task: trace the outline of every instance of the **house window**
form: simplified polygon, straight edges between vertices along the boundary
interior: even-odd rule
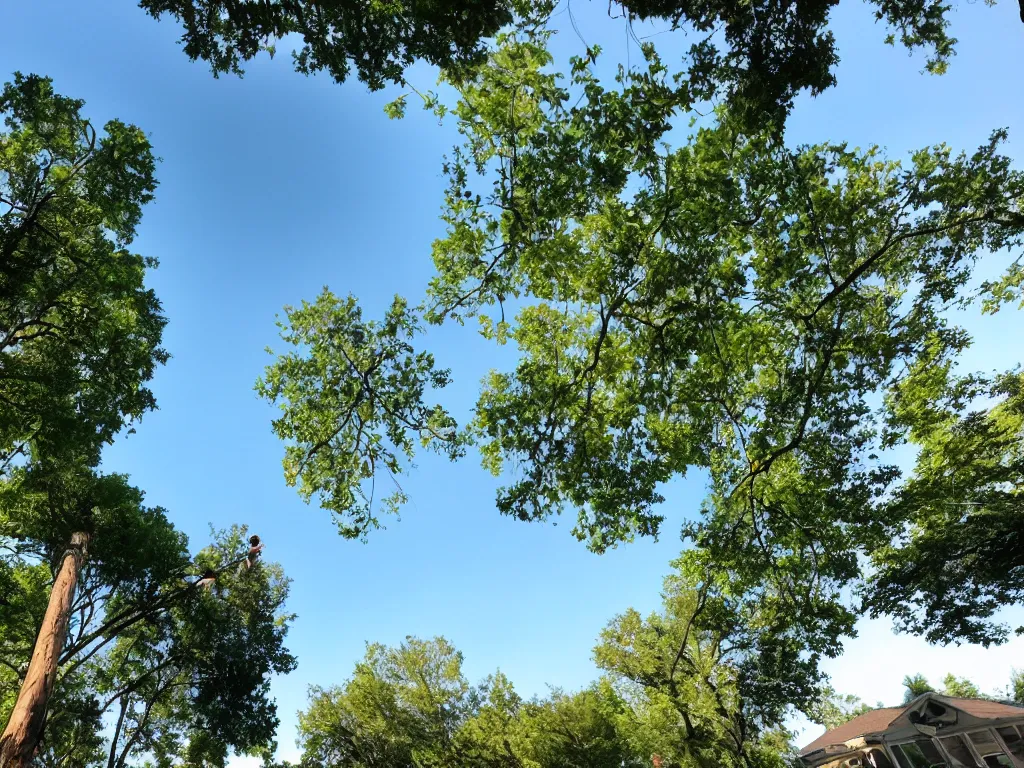
[[[997,768],[1004,766],[1012,768],[1013,764],[1009,757],[1004,753],[989,730],[975,731],[968,734],[971,741],[974,745],[976,750],[982,758],[985,765],[990,768]]]
[[[877,749],[870,749],[866,754],[866,764],[872,768],[893,768],[891,761],[884,751]]]
[[[954,760],[954,765],[969,767],[976,765],[974,758],[962,735],[953,735],[955,736],[944,737],[940,739],[943,747],[946,751]]]
[[[1012,755],[1020,759],[1024,760],[1024,743],[1017,728],[1010,726],[1003,726],[996,729],[1002,739]]]
[[[894,753],[901,768],[945,768],[947,764],[938,749],[930,739],[920,739],[893,747]]]

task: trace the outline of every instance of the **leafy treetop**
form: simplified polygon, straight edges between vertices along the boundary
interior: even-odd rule
[[[153,198],[155,162],[149,142],[140,129],[112,119],[100,134],[82,115],[83,102],[56,94],[47,78],[17,75],[0,92],[0,111],[6,128],[0,135],[0,467],[7,468],[16,458],[32,454],[67,455],[95,464],[101,445],[156,404],[146,383],[168,355],[159,345],[165,321],[155,294],[144,286],[145,271],[157,262],[127,251],[140,218],[142,206]]]

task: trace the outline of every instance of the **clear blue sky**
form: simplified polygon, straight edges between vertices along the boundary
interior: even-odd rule
[[[394,93],[367,94],[357,82],[339,88],[327,78],[294,74],[287,54],[251,63],[245,78],[212,78],[205,64],[191,64],[180,50],[175,23],[154,21],[127,0],[91,3],[33,0],[0,5],[0,73],[31,72],[52,76],[59,92],[87,100],[87,112],[97,123],[116,116],[148,131],[161,162],[157,199],[146,211],[136,249],[162,261],[151,279],[170,319],[165,342],[174,357],[153,382],[161,408],[106,453],[105,469],[127,472],[200,548],[207,540],[207,526],[244,522],[265,538],[268,557],[282,562],[294,581],[290,606],[298,615],[288,643],[300,660],[298,671],[273,683],[282,719],[280,756],[294,759],[295,712],[304,705],[306,686],[343,681],[368,640],[397,643],[406,635],[445,635],[465,652],[467,674],[476,680],[500,666],[524,694],[543,693],[547,684],[578,688],[595,676],[589,649],[608,618],[631,605],[645,611],[656,607],[661,580],[679,546],[680,521],[695,511],[704,491],[699,477],[673,486],[661,542],[640,541],[598,558],[569,535],[570,525],[527,525],[499,517],[493,506],[495,482],[471,457],[456,467],[425,455],[405,486],[412,499],[403,516],[363,544],[339,539],[326,512],[304,505],[282,480],[281,447],[269,430],[273,411],[251,392],[276,340],[275,315],[283,305],[314,297],[323,285],[359,296],[369,314],[377,316],[395,292],[418,298],[431,271],[429,244],[440,232],[440,156],[454,141],[452,129],[413,109],[405,121],[388,121],[381,110]],[[922,76],[923,59],[885,46],[868,7],[846,0],[833,16],[840,50],[839,86],[816,100],[802,99],[789,125],[790,141],[847,140],[853,145],[882,144],[895,154],[943,140],[958,148],[976,148],[997,125],[1011,127],[1010,153],[1024,161],[1024,32],[1015,0],[964,5],[952,14],[959,50],[946,77]],[[874,622],[831,669],[840,688],[873,701],[897,699],[905,672],[971,674],[987,688],[1002,685],[1024,642],[985,654],[978,649],[929,649],[913,638],[893,638],[884,622]],[[453,367],[457,383],[443,398],[461,416],[473,405],[481,375],[503,359],[469,329],[452,328],[429,334],[440,364]],[[975,367],[1006,366],[1021,359],[1021,321],[1008,315],[968,323],[980,340],[970,359]],[[604,3],[575,3],[576,18],[589,42],[602,41],[608,56],[625,59],[627,42],[621,22],[607,21]],[[883,674],[873,680],[862,673],[864,662],[883,663]],[[579,46],[571,31],[558,44],[564,49]],[[423,68],[418,82],[432,85],[432,74]]]

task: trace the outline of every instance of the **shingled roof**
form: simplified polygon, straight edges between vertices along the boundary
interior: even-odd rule
[[[800,751],[800,755],[806,755],[832,744],[841,744],[858,737],[883,732],[898,718],[905,712],[918,704],[922,697],[918,698],[906,705],[873,710],[865,713],[827,732],[810,743]],[[936,694],[923,694],[940,700],[972,716],[983,719],[995,719],[1024,716],[1024,708],[995,701],[941,696]]]
[[[828,731],[803,748],[799,754],[808,754],[831,744],[839,744],[860,736],[884,731],[907,707],[894,707],[873,710],[858,716],[832,730]]]
[[[954,707],[975,717],[986,719],[996,719],[1008,717],[1017,717],[1024,716],[1024,707],[1017,706],[996,701],[986,700],[938,696],[942,701],[951,703]]]

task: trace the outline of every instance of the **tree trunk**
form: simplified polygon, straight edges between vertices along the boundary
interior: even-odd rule
[[[65,553],[52,589],[42,626],[37,637],[30,664],[9,721],[0,739],[0,768],[28,768],[31,764],[34,753],[41,739],[48,702],[56,680],[58,660],[65,643],[72,605],[80,571],[84,561],[89,537],[87,533],[77,532],[72,535],[70,545]]]
[[[130,702],[131,694],[128,692],[122,700],[118,719],[113,733],[111,737],[111,743],[107,765],[107,768],[113,768],[116,762],[117,748],[125,718]]]

